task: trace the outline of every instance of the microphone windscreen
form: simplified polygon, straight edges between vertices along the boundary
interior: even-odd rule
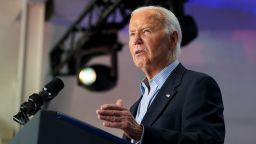
[[[56,77],[54,79],[47,84],[46,83],[45,88],[47,88],[47,91],[51,93],[53,95],[51,96],[56,96],[59,92],[61,90],[64,88],[64,84],[62,80]]]

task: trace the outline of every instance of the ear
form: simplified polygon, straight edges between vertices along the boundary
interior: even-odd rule
[[[178,40],[178,35],[177,31],[175,31],[171,33],[170,36],[170,48],[173,49],[175,48]]]

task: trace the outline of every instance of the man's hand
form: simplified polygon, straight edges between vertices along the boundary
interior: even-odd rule
[[[136,122],[133,116],[130,112],[129,110],[124,107],[123,108],[123,103],[121,99],[117,99],[116,104],[105,104],[100,107],[100,109],[96,110],[96,114],[98,115],[98,118],[104,121],[103,124],[105,127],[116,128],[120,129],[124,131],[125,135],[132,139],[136,140],[140,140],[143,131],[143,127]]]

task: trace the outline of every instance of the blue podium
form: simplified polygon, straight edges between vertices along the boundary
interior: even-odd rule
[[[130,144],[130,143],[122,139],[104,131],[66,115],[58,112],[42,110],[35,115],[16,135],[12,140],[10,144]]]

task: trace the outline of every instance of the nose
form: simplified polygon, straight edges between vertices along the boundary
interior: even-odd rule
[[[136,33],[134,39],[134,45],[139,45],[143,43],[143,41],[140,35],[140,33]]]

